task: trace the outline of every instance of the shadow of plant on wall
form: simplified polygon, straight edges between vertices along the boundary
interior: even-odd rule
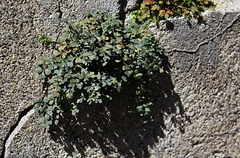
[[[158,142],[160,138],[165,138],[164,130],[168,131],[165,124],[164,115],[171,116],[172,123],[182,132],[184,132],[184,120],[190,121],[185,114],[178,94],[174,92],[174,87],[169,73],[163,73],[157,77],[156,82],[152,83],[154,97],[155,107],[152,109],[154,120],[144,124],[142,118],[133,114],[128,113],[127,105],[135,102],[132,96],[135,92],[131,85],[130,85],[121,92],[121,94],[117,93],[112,95],[114,96],[112,101],[108,101],[104,106],[100,104],[82,105],[76,118],[69,114],[65,114],[58,126],[52,126],[50,133],[53,140],[64,145],[66,151],[70,156],[76,151],[80,152],[82,156],[91,156],[85,152],[88,147],[100,149],[105,156],[109,156],[113,154],[118,157],[120,156],[135,157],[151,157],[148,148],[154,148],[154,144]],[[165,55],[165,68],[169,64]]]

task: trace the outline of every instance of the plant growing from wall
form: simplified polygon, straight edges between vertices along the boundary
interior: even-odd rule
[[[141,23],[149,19],[153,22],[157,22],[157,21],[166,19],[170,17],[183,16],[188,20],[189,19],[193,17],[198,19],[203,17],[201,13],[205,11],[208,7],[213,9],[214,5],[212,1],[210,0],[140,0],[138,4],[137,3],[137,8],[132,13],[132,19],[137,22]]]
[[[46,128],[49,128],[53,123],[58,124],[60,118],[67,108],[71,109],[73,115],[79,112],[79,107],[82,102],[102,104],[104,99],[112,99],[111,93],[116,90],[120,92],[124,86],[133,82],[137,83],[135,96],[136,104],[132,107],[142,116],[150,116],[151,108],[153,104],[151,95],[151,91],[148,84],[153,77],[155,72],[159,72],[160,68],[162,50],[152,34],[147,27],[148,24],[139,25],[134,22],[124,26],[117,16],[108,15],[107,13],[97,13],[92,15],[88,14],[86,19],[75,23],[65,21],[67,24],[65,31],[61,36],[59,41],[53,41],[42,35],[40,40],[44,42],[53,42],[58,43],[58,50],[54,50],[50,56],[45,56],[41,59],[37,61],[36,70],[36,77],[44,81],[43,88],[45,95],[37,100],[35,108],[40,115],[41,119],[44,123]]]

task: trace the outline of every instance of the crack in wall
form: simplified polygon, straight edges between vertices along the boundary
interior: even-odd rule
[[[23,110],[20,114],[16,122],[16,123],[11,126],[9,131],[3,142],[3,147],[2,152],[0,156],[0,158],[7,158],[9,154],[9,153],[8,149],[12,141],[15,136],[21,129],[23,125],[27,122],[29,118],[35,111],[33,108],[34,107],[36,103],[34,103],[34,104]],[[63,13],[61,9],[61,6],[62,0],[58,2],[58,9],[55,11],[59,14],[57,18],[59,19],[59,23],[57,27],[55,32],[58,32],[61,27],[60,26],[61,21]],[[56,41],[58,40],[60,33],[58,33],[58,35],[56,39]],[[21,109],[22,105],[20,105],[17,112]],[[29,99],[28,97],[27,101]]]
[[[22,111],[19,116],[15,124],[12,125],[8,133],[3,142],[3,148],[0,158],[3,158],[8,157],[9,152],[8,149],[12,141],[15,136],[21,129],[23,125],[27,122],[30,117],[34,112],[34,110],[33,108],[35,104],[32,105]],[[192,50],[187,50],[175,48],[167,52],[179,51],[180,52],[192,53],[196,53],[199,50],[201,46],[210,42],[216,38],[221,35],[228,29],[233,26],[234,23],[240,18],[240,14],[238,14],[236,18],[228,25],[218,33],[210,38],[210,39],[203,41],[202,42],[198,44],[196,48]],[[125,10],[127,3],[127,1],[125,0],[119,0],[120,5],[120,9],[119,14],[121,15],[121,19],[124,21],[126,17],[126,13],[127,13]],[[61,2],[59,2],[58,10],[55,12],[59,12],[59,14],[58,18],[61,19],[63,14],[64,13],[60,10],[61,6],[60,7]],[[56,32],[58,32],[60,27],[60,23],[59,23],[56,29]],[[224,14],[221,20],[222,21],[225,16],[225,14]],[[220,23],[219,27],[216,29],[217,31],[221,24],[221,23]],[[59,34],[58,33],[57,39],[59,38]]]
[[[234,23],[238,20],[239,20],[240,16],[240,14],[238,14],[234,20],[233,18],[233,21],[223,29],[217,34],[213,36],[209,39],[202,42],[198,44],[196,48],[191,50],[183,49],[174,48],[168,51],[167,52],[167,53],[176,51],[179,52],[192,53],[190,54],[195,53],[200,49],[201,46],[208,43],[213,40],[217,37],[223,34],[228,28],[232,27]]]
[[[8,148],[15,135],[19,132],[21,128],[32,114],[34,113],[34,109],[33,108],[35,104],[34,102],[34,104],[23,110],[20,114],[18,118],[16,123],[13,125],[11,127],[7,135],[4,140],[3,144],[3,148],[0,158],[6,158],[8,155]]]
[[[0,158],[4,158],[8,157],[9,153],[9,151],[8,149],[12,141],[16,135],[20,131],[22,127],[28,120],[33,113],[34,115],[35,110],[32,108],[35,106],[35,102],[34,104],[23,110],[20,114],[15,124],[13,124],[10,128],[10,129],[3,142],[3,148],[2,152],[0,156]],[[120,8],[119,15],[120,13],[120,18],[124,21],[126,17],[126,14],[125,10],[127,3],[127,1],[125,0],[119,0]],[[62,1],[59,1],[58,4],[58,9],[55,11],[59,14],[57,18],[59,19],[59,23],[57,27],[55,32],[58,32],[61,27],[60,26],[60,20],[62,19],[63,13],[61,9],[61,5]],[[58,33],[56,40],[58,40],[60,33]]]
[[[55,11],[59,13],[58,17],[57,17],[59,21],[58,25],[55,32],[58,32],[59,30],[61,20],[63,15],[63,11],[61,10],[61,6],[62,0],[58,2],[58,9]],[[59,37],[60,33],[58,33],[56,40],[57,41]]]
[[[123,24],[124,24],[126,17],[127,12],[125,11],[127,4],[127,0],[119,0],[118,3],[120,5],[119,10],[119,14],[120,18],[123,22]]]

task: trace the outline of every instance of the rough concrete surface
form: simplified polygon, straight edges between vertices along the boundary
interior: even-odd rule
[[[212,0],[216,5],[215,11],[216,9],[216,11],[227,12],[239,12],[240,10],[240,1],[238,0]]]
[[[85,13],[99,8],[106,11],[127,13],[135,4],[135,0],[127,1],[107,0],[108,1],[99,0],[92,1],[86,0],[49,1],[45,0],[28,1],[26,0],[16,1],[2,0],[0,4],[0,96],[0,153],[4,152],[4,157],[240,157],[240,126],[239,122],[240,112],[240,92],[239,70],[240,62],[240,13],[239,0],[213,0],[220,4],[215,10],[222,12],[209,12],[204,15],[204,20],[199,22],[194,19],[188,22],[181,18],[174,18],[151,25],[150,28],[165,49],[165,64],[170,66],[168,73],[163,74],[158,77],[158,84],[154,86],[154,98],[156,106],[153,113],[155,120],[143,126],[140,119],[125,113],[121,113],[121,109],[130,102],[128,93],[122,94],[118,101],[111,102],[101,113],[88,107],[82,111],[81,115],[76,118],[65,118],[65,124],[61,124],[49,133],[43,128],[42,124],[38,124],[36,114],[30,115],[32,111],[26,107],[32,107],[35,98],[40,95],[40,84],[34,80],[35,61],[40,58],[44,49],[38,41],[38,35],[45,34],[57,39],[62,27],[60,20],[66,18],[72,19],[84,17]],[[236,12],[226,12],[224,6],[230,10]],[[127,9],[123,10],[125,5]]]
[[[55,0],[51,1],[47,0],[36,0],[32,1],[28,0],[11,1],[7,0],[1,0],[0,3],[0,79],[0,125],[1,128],[0,133],[0,153],[2,152],[4,140],[10,129],[17,121],[20,114],[24,109],[33,104],[36,97],[40,95],[40,86],[34,79],[35,62],[42,55],[43,49],[42,45],[38,41],[38,37],[42,34],[53,37],[54,40],[58,37],[58,33],[61,32],[61,25],[60,20],[66,18],[70,19],[83,18],[87,12],[95,10],[98,8],[105,11],[118,13],[119,9],[118,0],[95,0],[90,2],[85,0],[78,1],[74,0],[61,1]]]
[[[180,97],[185,113],[189,117],[191,124],[185,126],[185,133],[179,133],[177,129],[168,132],[169,138],[160,138],[156,148],[163,157],[167,156],[172,157],[240,157],[239,143],[240,139],[239,133],[240,129],[239,119],[240,115],[240,108],[239,104],[240,94],[239,95],[240,85],[239,79],[240,73],[239,69],[240,63],[240,16],[239,12],[231,13],[225,13],[215,12],[204,16],[204,21],[199,24],[197,20],[192,20],[188,23],[180,19],[169,19],[169,21],[163,21],[159,23],[159,27],[152,25],[151,28],[153,32],[157,32],[156,36],[162,43],[171,66],[171,74],[174,90]],[[171,124],[168,125],[167,129],[171,129]],[[156,151],[151,154],[155,155]]]

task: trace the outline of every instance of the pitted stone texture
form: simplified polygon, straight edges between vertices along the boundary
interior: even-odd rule
[[[35,113],[34,115],[30,116],[30,118],[22,127],[19,133],[16,135],[11,143],[10,147],[8,149],[9,152],[7,154],[9,158],[20,157],[66,157],[66,153],[64,151],[63,146],[60,145],[51,140],[49,135],[41,124],[39,124],[36,118],[36,117]],[[22,143],[23,141],[29,143]]]
[[[1,126],[0,135],[0,151],[2,150],[3,142],[10,128],[16,121],[20,112],[33,103],[33,99],[39,94],[39,85],[34,79],[34,70],[35,60],[40,54],[36,52],[40,50],[38,44],[38,34],[33,24],[35,14],[37,9],[35,6],[35,2],[32,2],[32,5],[25,5],[20,2],[5,0],[7,1],[1,1],[0,6],[0,12],[1,16],[0,21],[0,75],[0,112],[0,128]]]
[[[62,4],[61,9],[63,12],[63,18],[80,19],[84,18],[87,12],[95,12],[96,10],[112,13],[118,13],[119,11],[120,3],[118,3],[118,0],[80,0],[69,0],[67,1],[63,1],[63,6]]]
[[[240,99],[240,83],[239,79],[240,73],[240,20],[239,13],[212,13],[204,17],[205,22],[197,25],[197,21],[192,20],[189,25],[186,21],[179,19],[173,19],[169,20],[174,29],[170,31],[166,26],[166,22],[159,22],[159,28],[155,27],[150,28],[156,33],[156,37],[162,42],[171,65],[171,75],[175,89],[174,89],[179,95],[186,114],[189,116],[192,124],[187,126],[184,134],[178,133],[174,131],[168,134],[172,137],[161,138],[152,153],[152,158],[159,154],[163,157],[229,157],[239,157],[240,150],[239,146],[240,138],[240,109],[239,105]],[[195,49],[199,46],[199,49]]]
[[[179,124],[185,124],[185,133],[182,135],[173,120],[177,121],[181,117],[179,113],[171,114],[165,113],[161,121],[165,122],[166,126],[159,126],[163,123],[158,120],[150,131],[140,131],[141,126],[131,133],[131,131],[124,137],[124,131],[130,131],[135,126],[134,121],[129,125],[124,125],[129,123],[123,119],[117,119],[125,129],[121,129],[116,124],[109,130],[111,123],[104,125],[108,128],[104,128],[105,136],[110,135],[112,130],[119,131],[120,137],[115,144],[122,144],[126,146],[133,144],[137,148],[136,153],[146,152],[146,146],[149,146],[147,157],[174,157],[211,156],[222,157],[227,156],[238,157],[240,143],[239,126],[239,60],[239,38],[240,34],[239,29],[239,14],[237,18],[237,13],[227,14],[217,13],[204,17],[206,23],[196,24],[196,21],[191,21],[189,26],[184,20],[174,19],[169,20],[175,25],[172,31],[171,23],[165,22],[160,23],[160,28],[151,28],[157,32],[161,32],[156,35],[163,44],[168,52],[169,61],[172,66],[171,73],[175,91],[179,94],[186,113],[190,118],[192,124],[179,122]],[[117,1],[81,1],[71,0],[61,2],[44,0],[30,1],[25,0],[19,1],[14,1],[2,0],[0,4],[1,23],[0,28],[0,93],[1,97],[0,102],[0,125],[1,129],[0,134],[0,151],[2,150],[3,140],[8,132],[10,127],[15,121],[21,111],[33,103],[33,98],[39,95],[40,88],[38,83],[33,79],[35,62],[40,57],[43,50],[38,40],[39,34],[45,34],[56,39],[58,35],[57,33],[61,31],[60,18],[68,18],[72,19],[84,17],[85,13],[93,9],[100,8],[106,11],[117,12],[119,7]],[[36,123],[36,116],[32,117],[15,137],[10,146],[10,157],[26,156],[26,152],[31,157],[59,157],[66,157],[65,147],[72,144],[62,145],[51,140],[50,135],[45,132],[42,126]],[[86,147],[86,153],[87,157],[104,157],[102,147],[95,142],[95,147]],[[124,157],[119,152],[125,149],[111,147],[111,141],[107,140],[98,140],[99,142],[106,143],[113,152],[107,156],[114,157]],[[175,51],[168,51],[173,48],[177,48],[174,50],[187,50],[181,52]],[[73,156],[77,157],[81,154],[73,152]],[[192,55],[185,52],[191,50]],[[162,131],[165,136],[160,136]],[[136,138],[135,145],[133,139]],[[84,140],[91,140],[87,138]]]
[[[126,9],[124,10],[128,11],[133,10],[135,7],[136,9],[137,0],[127,0],[127,2]]]
[[[135,92],[133,88],[129,88],[121,93],[115,93],[113,100],[108,102],[103,105],[87,105],[81,104],[79,107],[79,113],[76,118],[69,115],[64,115],[64,120],[61,119],[59,125],[47,134],[44,132],[43,127],[36,124],[36,117],[34,117],[25,124],[20,132],[13,139],[9,148],[9,157],[14,157],[17,155],[26,156],[26,152],[28,157],[41,157],[41,153],[45,153],[47,157],[66,157],[66,155],[74,157],[151,157],[148,148],[153,148],[155,143],[158,143],[158,139],[162,137],[169,132],[168,129],[173,129],[179,132],[187,123],[186,118],[180,114],[182,110],[180,99],[174,91],[169,75],[166,74],[159,77],[159,83],[157,87],[155,87],[154,99],[159,108],[154,108],[154,121],[143,125],[143,119],[139,116],[127,113],[127,105],[134,103],[134,97]],[[171,119],[165,119],[167,116],[171,116]],[[55,151],[55,149],[59,149],[61,151]]]
[[[159,28],[151,26],[157,37],[167,49],[166,49],[168,60],[171,66],[171,77],[165,77],[166,81],[162,79],[155,91],[159,90],[159,94],[154,94],[155,101],[161,110],[155,113],[156,120],[152,123],[143,126],[139,124],[135,117],[129,119],[129,115],[117,113],[121,110],[115,108],[119,106],[111,106],[116,112],[103,112],[106,114],[99,114],[99,109],[82,111],[80,115],[79,124],[73,124],[65,127],[64,133],[55,139],[51,139],[51,135],[45,132],[42,126],[37,124],[35,114],[26,124],[13,140],[10,146],[10,157],[14,157],[18,155],[33,157],[65,157],[69,156],[76,157],[84,156],[89,157],[193,157],[239,157],[240,149],[240,117],[239,107],[240,97],[240,85],[239,81],[240,71],[240,49],[239,45],[240,41],[240,32],[239,28],[240,24],[239,13],[212,13],[204,17],[206,24],[199,24],[194,20],[190,21],[192,28],[190,28],[186,21],[182,19],[173,19],[174,30],[169,30],[164,26],[165,22],[160,22]],[[199,49],[190,53],[182,51],[175,51],[180,49],[191,50],[195,50],[199,45]],[[172,107],[167,105],[179,104],[183,106],[183,110],[180,106]],[[165,85],[171,85],[166,90],[162,87]],[[121,97],[125,99],[128,93]],[[121,106],[121,101],[115,101]],[[166,37],[167,33],[171,36]]]
[[[165,21],[160,21],[157,27],[154,23],[150,25],[150,29],[151,27],[153,32],[156,32],[156,38],[161,42],[163,47],[165,48],[167,52],[169,52],[173,50],[178,50],[187,52],[191,53],[195,53],[199,47],[203,44],[207,43],[213,39],[214,38],[220,35],[229,27],[231,27],[232,23],[236,21],[236,19],[238,19],[237,13],[229,13],[227,14],[219,12],[216,12],[213,14],[210,13],[203,17],[203,21],[199,21],[195,19],[192,19],[189,23],[185,20],[179,20],[179,18],[171,18]],[[181,26],[181,29],[178,29],[179,26]],[[175,36],[175,34],[177,34],[180,36]],[[192,41],[190,42],[184,42],[185,41]],[[179,41],[183,41],[183,42],[179,42]]]
[[[82,154],[77,151],[73,151],[76,146],[72,146],[74,147],[72,152],[71,155],[66,152],[66,148],[70,147],[71,149],[72,145],[73,144],[62,144],[53,140],[50,135],[43,126],[43,125],[38,123],[37,119],[38,115],[33,114],[27,123],[23,126],[21,131],[16,135],[12,142],[10,147],[9,148],[9,152],[8,157],[10,158],[21,157],[41,157],[58,158],[73,157],[75,158],[82,157]],[[104,157],[104,155],[101,151],[100,147],[96,142],[95,147],[85,147],[86,149],[85,153],[86,157]],[[114,153],[111,157],[119,157],[119,154]],[[61,137],[62,140],[64,140],[64,137]]]
[[[0,5],[0,16],[1,14],[0,23],[0,92],[0,154],[3,146],[3,142],[10,128],[16,121],[19,115],[19,113],[33,103],[36,97],[40,95],[40,84],[34,79],[34,75],[36,60],[40,58],[44,52],[49,52],[44,49],[38,39],[42,33],[55,40],[58,36],[62,29],[62,24],[60,23],[60,19],[67,18],[72,19],[79,18],[83,18],[87,12],[93,11],[98,8],[103,11],[118,13],[119,7],[118,0],[96,0],[92,1],[80,0],[66,0],[62,1],[54,0],[51,1],[47,0],[36,0],[32,1],[28,0],[11,1],[7,0],[1,0]]]
[[[216,9],[216,11],[227,12],[240,12],[240,1],[238,0],[212,0],[216,5],[215,11]]]

